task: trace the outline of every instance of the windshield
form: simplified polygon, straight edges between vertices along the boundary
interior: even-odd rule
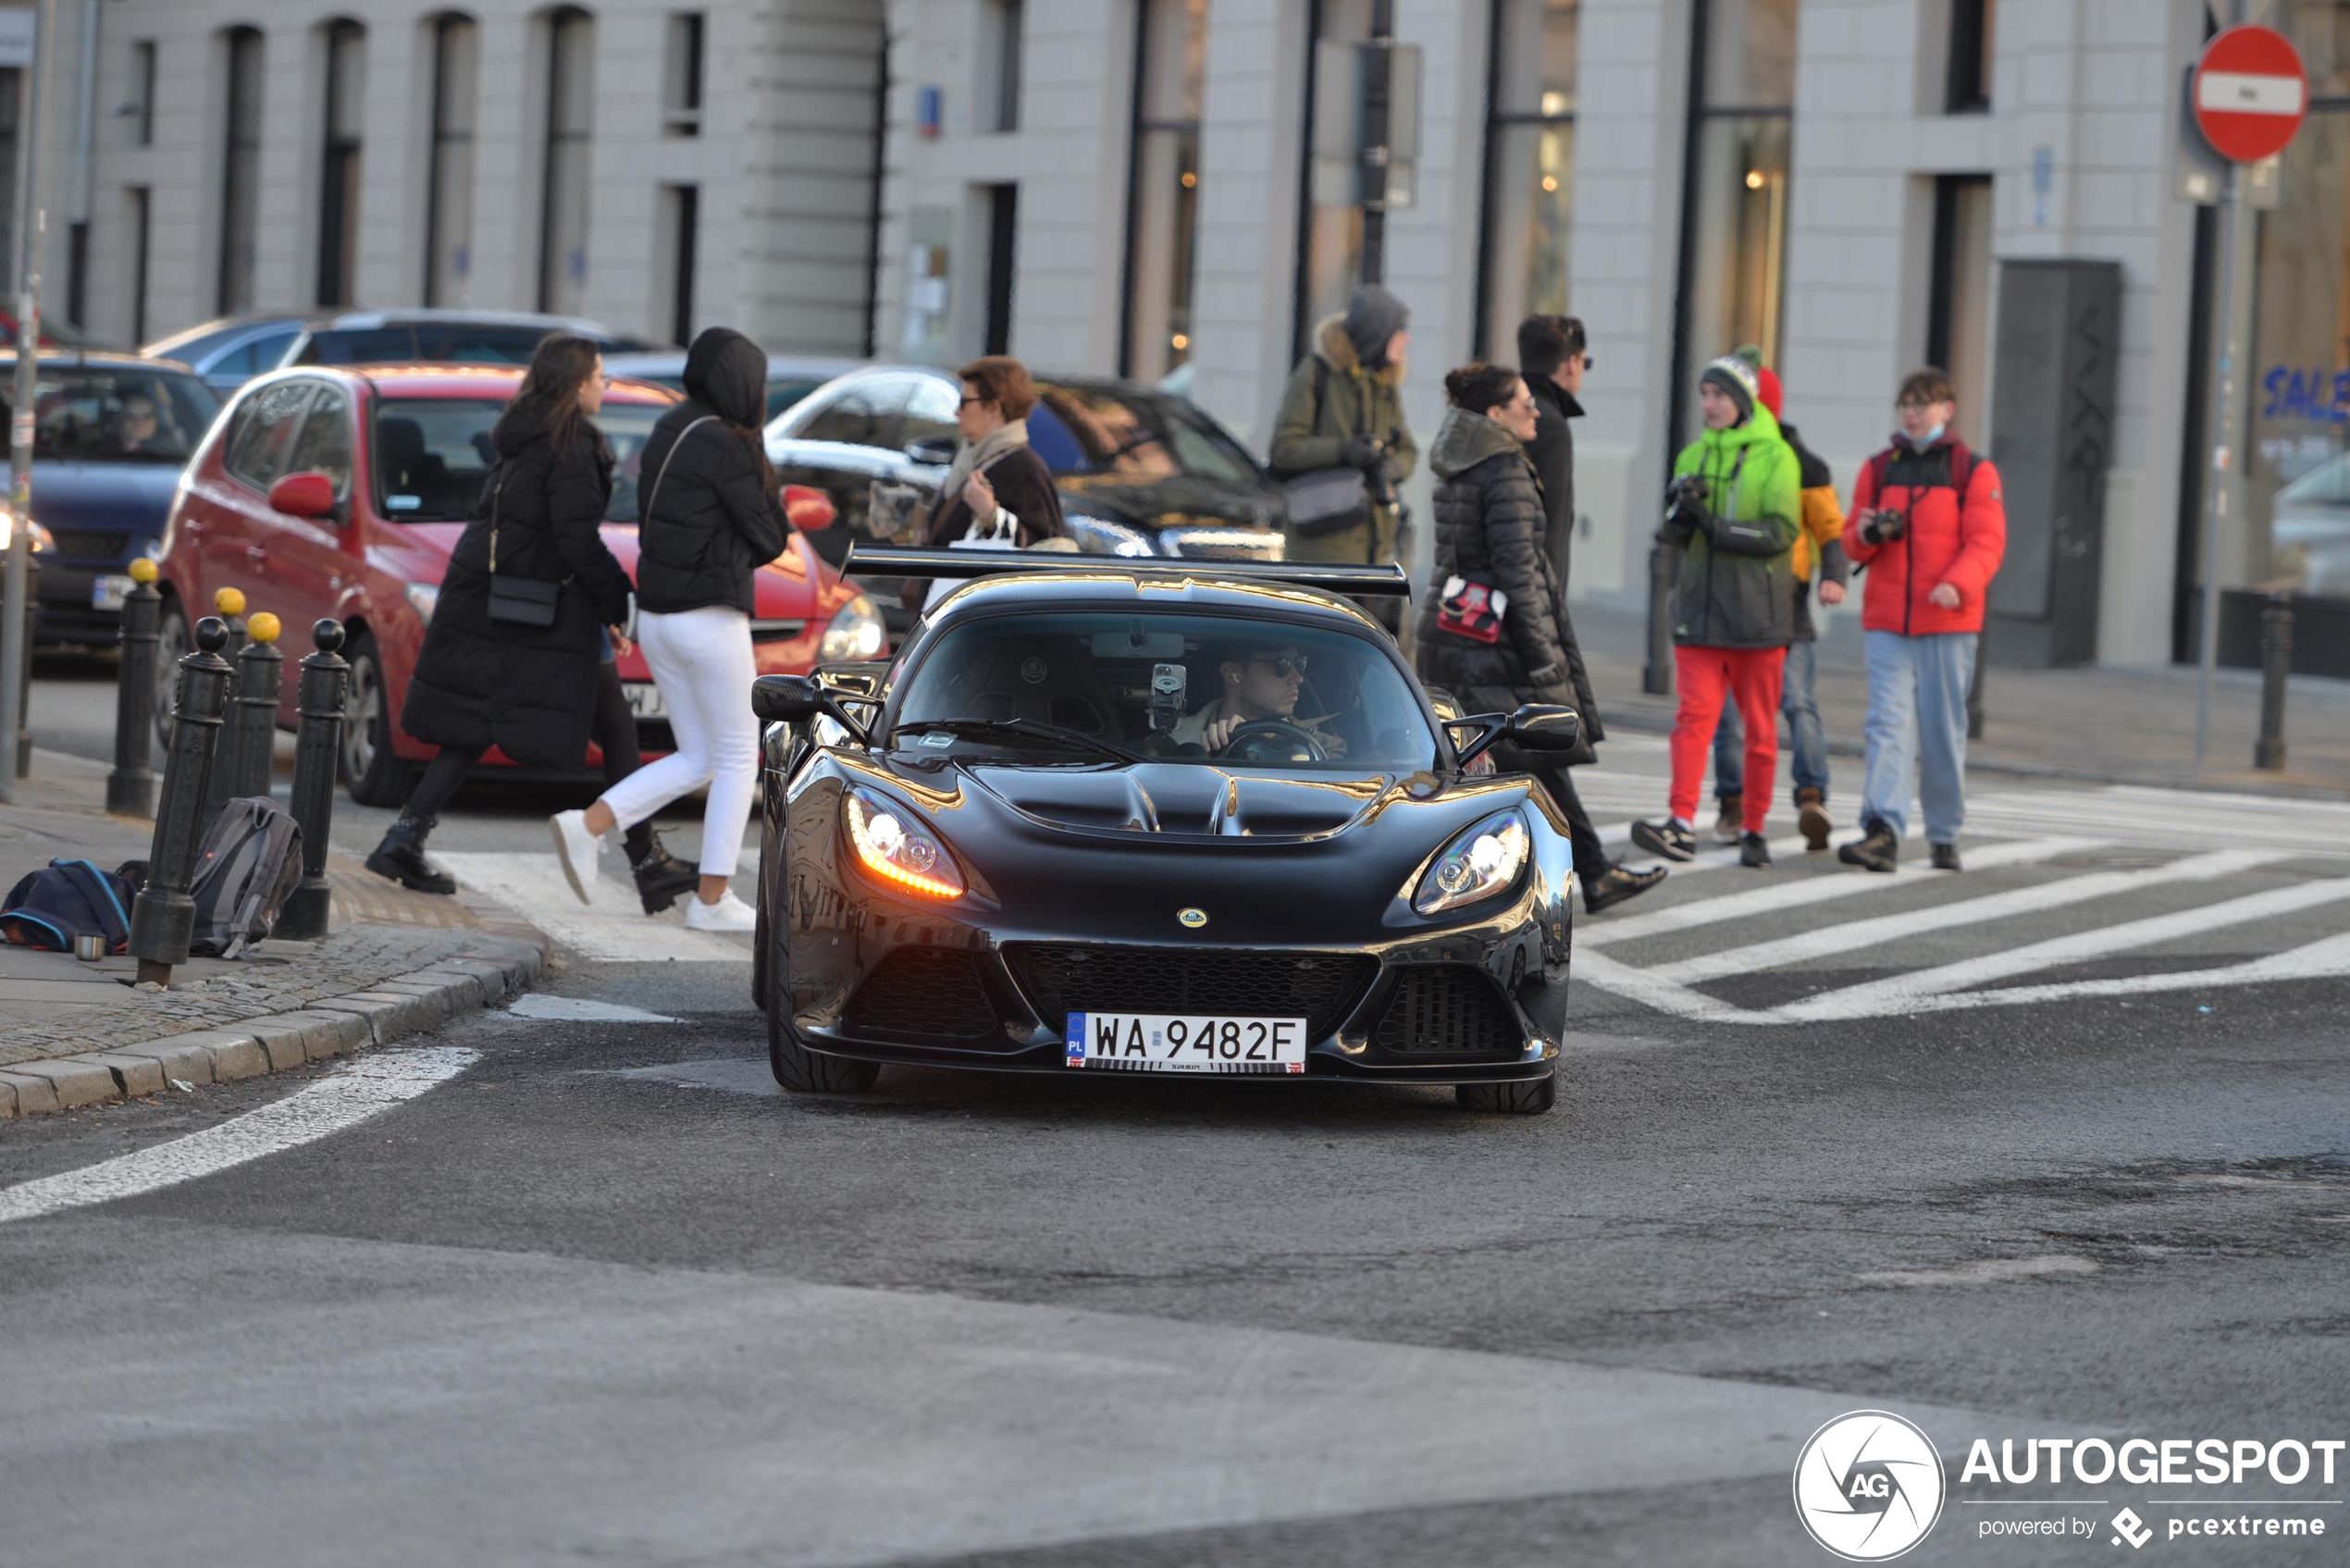
[[[219,411],[218,399],[205,384],[185,372],[130,366],[53,366],[40,365],[36,386],[34,448],[36,459],[79,462],[184,464]],[[0,410],[13,415],[14,362],[0,362]]]
[[[464,521],[474,518],[495,456],[489,435],[505,403],[477,399],[386,399],[377,401],[372,445],[379,514],[399,522]],[[636,484],[642,449],[663,408],[607,401],[595,419],[617,456],[612,493],[605,513],[608,521],[634,523],[638,519]]]
[[[1254,483],[1257,477],[1253,463],[1226,433],[1193,406],[1180,399],[1145,395],[1101,387],[1077,387],[1057,384],[1040,389],[1041,402],[1028,418],[1031,445],[1052,471],[1062,474],[1101,474],[1127,482],[1146,482],[1180,475],[1231,482]]]
[[[927,650],[898,698],[893,744],[919,755],[978,756],[1059,765],[1101,765],[1104,741],[1157,759],[1313,770],[1418,772],[1434,767],[1438,744],[1415,692],[1391,655],[1367,636],[1280,622],[1166,613],[1080,612],[995,615],[954,626]]]

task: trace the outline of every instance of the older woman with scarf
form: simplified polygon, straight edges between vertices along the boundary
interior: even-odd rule
[[[941,548],[979,530],[1000,529],[1020,548],[1067,534],[1060,501],[1049,469],[1029,446],[1026,418],[1038,401],[1034,384],[1020,360],[993,354],[969,364],[958,373],[963,384],[957,422],[964,442],[942,485],[927,534],[927,544]]]
[[[594,902],[596,859],[605,835],[647,819],[665,805],[708,784],[697,898],[687,904],[686,925],[699,931],[749,932],[756,913],[729,890],[746,832],[756,780],[759,727],[748,698],[756,671],[749,626],[756,569],[784,553],[791,532],[764,447],[766,355],[740,333],[711,327],[690,345],[683,378],[687,399],[664,414],[645,443],[639,475],[638,638],[670,717],[676,750],[618,783],[584,811],[565,811],[551,819],[555,845],[570,884],[584,902]]]

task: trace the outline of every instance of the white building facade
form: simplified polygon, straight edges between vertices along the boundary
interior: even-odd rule
[[[660,340],[725,321],[775,350],[954,363],[999,348],[1043,368],[1158,377],[1181,367],[1193,395],[1262,452],[1282,384],[1314,323],[1371,267],[1414,308],[1406,411],[1425,442],[1439,423],[1444,370],[1476,355],[1509,361],[1522,313],[1562,310],[1586,322],[1595,361],[1578,428],[1575,596],[1642,597],[1657,499],[1673,449],[1692,435],[1697,369],[1741,342],[1760,344],[1787,385],[1787,413],[1844,488],[1887,433],[1901,375],[1930,360],[1956,376],[1963,435],[1998,457],[1997,325],[2006,264],[2067,258],[2119,266],[2115,394],[2095,453],[2105,494],[2092,645],[2101,661],[2157,664],[2193,649],[2209,406],[2208,314],[2217,252],[2210,212],[2177,199],[2184,77],[2211,26],[2207,0],[721,0],[693,6],[382,0],[362,15],[320,0],[108,0],[63,6],[47,130],[54,150],[76,146],[80,19],[99,18],[80,183],[50,192],[50,308],[69,275],[85,327],[136,341],[232,308],[421,302],[574,310]],[[2268,591],[2303,595],[2300,667],[2350,674],[2350,522],[2329,546],[2325,509],[2350,510],[2350,0],[2272,0],[2268,19],[2295,38],[2310,68],[2314,114],[2282,166],[2286,200],[2261,218],[2245,512],[2220,536],[2224,640],[2238,658]],[[1405,205],[1374,219],[1318,181],[1311,146],[1330,43],[1378,37],[1417,51],[1419,120]]]

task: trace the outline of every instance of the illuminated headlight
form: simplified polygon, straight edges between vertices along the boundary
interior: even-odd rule
[[[403,587],[404,596],[422,619],[429,622],[437,606],[439,585],[408,584]]]
[[[861,661],[876,659],[884,652],[887,640],[886,628],[871,599],[860,594],[842,608],[828,623],[819,643],[818,657],[820,662]]]
[[[1156,553],[1152,543],[1140,530],[1082,512],[1069,512],[1064,520],[1070,534],[1083,553],[1105,554],[1129,558],[1148,557]]]
[[[1423,876],[1412,900],[1416,911],[1426,916],[1470,904],[1509,889],[1526,865],[1530,852],[1530,836],[1524,817],[1515,809],[1492,815],[1455,837]]]
[[[35,554],[52,551],[56,548],[54,537],[44,525],[35,521],[26,525],[31,549]],[[17,532],[17,520],[13,512],[0,507],[0,552],[13,548]]]
[[[878,794],[853,787],[844,796],[844,825],[857,858],[865,870],[887,884],[944,900],[960,895],[965,888],[957,865],[941,842],[916,821],[910,809]]]

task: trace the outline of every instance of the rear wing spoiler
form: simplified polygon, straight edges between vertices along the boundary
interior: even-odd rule
[[[1248,584],[1276,584],[1362,597],[1410,597],[1411,584],[1402,566],[1310,562],[1268,562],[1077,554],[1064,551],[970,550],[889,548],[854,543],[841,567],[843,574],[965,579],[999,575],[1095,574],[1120,576],[1175,577]]]

